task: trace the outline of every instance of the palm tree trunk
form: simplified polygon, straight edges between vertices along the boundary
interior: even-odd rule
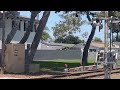
[[[40,14],[40,11],[31,11],[31,15],[30,24],[23,37],[19,43],[22,44],[24,44],[27,40],[29,36],[31,31],[32,31],[35,19],[35,17],[36,17],[39,12]]]
[[[33,59],[38,46],[41,38],[42,38],[42,34],[48,20],[50,13],[50,11],[44,11],[43,15],[40,21],[39,20],[39,25],[37,29],[36,33],[31,46],[29,51],[27,55],[28,59],[29,63],[28,61],[29,65]]]
[[[90,34],[88,39],[84,48],[82,59],[82,65],[84,65],[82,66],[87,65],[88,52],[90,45],[91,42],[94,36],[96,28],[96,25],[94,23],[92,26],[91,34]]]

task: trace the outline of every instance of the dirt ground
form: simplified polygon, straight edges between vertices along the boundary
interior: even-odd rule
[[[64,73],[60,72],[54,72],[47,70],[42,70],[38,73],[30,73],[26,74],[24,73],[20,74],[6,73],[5,71],[5,74],[0,74],[0,79],[46,79],[52,77],[56,75],[60,75]]]
[[[3,74],[5,75],[0,75],[0,79],[46,79],[51,77],[55,75],[46,75],[48,74],[44,75],[25,75],[11,74]],[[120,73],[115,73],[117,74],[111,74],[111,79],[120,79]],[[104,76],[96,76],[98,77],[86,78],[87,79],[104,79]],[[63,79],[73,79],[77,77],[78,76],[73,76],[69,77],[69,76],[65,78],[60,78]]]
[[[13,74],[3,74],[5,75],[0,75],[0,79],[36,79],[40,78],[38,79],[44,78],[48,78],[54,75],[21,75],[15,74],[17,75]]]
[[[55,76],[63,75],[63,73],[57,73],[59,72],[55,73],[56,72],[52,73],[54,72],[49,73],[47,72],[48,73],[43,72],[45,73],[35,74],[0,74],[0,79],[48,79]],[[118,73],[111,74],[111,79],[120,79],[120,72]],[[70,76],[58,78],[58,79],[73,79],[79,77],[79,75],[73,75],[75,76]],[[85,78],[88,79],[104,79],[104,74],[103,76],[99,76],[90,78]],[[57,79],[57,78],[53,78],[56,79]],[[74,71],[74,73],[75,73],[75,72]],[[64,72],[64,74],[65,74],[65,73]]]

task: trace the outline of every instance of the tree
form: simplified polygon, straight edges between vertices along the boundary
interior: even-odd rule
[[[50,36],[47,32],[43,32],[42,35],[41,41],[42,40],[47,40],[51,37]]]
[[[67,34],[70,34],[74,32],[74,31],[78,29],[79,30],[78,26],[76,29],[75,24],[77,24],[80,22],[76,23],[75,19],[72,19],[72,20],[68,18],[65,17],[67,16],[62,16],[66,19],[65,21],[61,21],[60,23],[60,27],[59,29],[59,25],[58,23],[57,28],[56,27],[52,29],[54,30],[56,30],[59,31],[60,29],[60,34],[59,32],[55,33],[56,36],[61,34],[64,38]],[[39,26],[38,26],[40,30],[39,32],[37,28],[37,31],[33,41],[29,52],[27,56],[28,56],[30,61],[33,59],[35,52],[39,43],[39,39],[41,39],[44,28],[44,26],[46,23],[49,16],[49,14],[46,14],[45,18],[43,14],[43,19],[41,19],[41,26],[39,22],[39,25],[42,27],[41,30]],[[91,42],[95,33],[96,25],[96,23],[91,23],[92,29],[91,34],[90,34],[85,46],[82,59],[82,64],[85,65],[87,64],[88,50]],[[86,14],[88,19],[90,22],[92,21],[90,17],[90,15],[94,16],[93,14],[88,11],[81,11],[80,10],[79,15],[77,15],[75,14],[79,12],[75,11],[77,12],[73,15],[72,16],[71,18],[76,15],[77,17],[81,14],[84,13]],[[66,32],[68,33],[64,33],[64,31]],[[68,13],[71,11],[66,12]],[[79,20],[80,19],[76,20],[79,21]],[[69,22],[73,21],[72,22],[72,23]],[[67,23],[67,24],[64,23],[68,22]],[[70,29],[69,27],[70,25]],[[62,32],[61,30],[62,28]],[[96,21],[97,23],[97,20]]]
[[[91,33],[88,39],[84,48],[84,50],[82,60],[82,64],[85,65],[87,64],[88,50],[93,37],[95,33],[96,25],[92,24],[91,23],[92,29]],[[105,17],[105,12],[103,11],[99,13],[97,13],[98,18],[99,17]],[[113,11],[111,12],[112,11],[108,12],[109,16],[108,14],[109,18],[111,16],[115,16],[117,14],[114,14],[119,12],[115,12]],[[91,22],[91,19],[89,15],[90,15],[89,11],[85,14],[87,14],[87,17],[90,22]],[[110,27],[110,23],[108,26]],[[120,15],[119,13],[118,15]]]
[[[60,37],[55,40],[55,43],[60,43],[63,42],[61,43],[74,44],[78,44],[82,42],[83,42],[83,41],[79,39],[79,37],[71,35],[67,36],[64,38],[64,39]]]
[[[91,42],[94,36],[96,28],[96,23],[92,23],[92,25],[91,23],[92,29],[88,39],[85,45],[83,52],[82,61],[82,65],[84,65],[82,66],[87,65],[88,61],[87,63],[88,53],[88,52],[90,45]],[[90,12],[88,11],[86,12],[87,18],[89,21],[90,23],[92,20],[90,17]]]
[[[66,37],[65,40],[66,42],[64,43],[73,44],[78,44],[82,42],[83,41],[79,39],[79,37],[71,35],[70,35]]]
[[[22,44],[24,44],[27,40],[29,36],[31,31],[33,31],[33,29],[35,18],[41,11],[30,11],[31,13],[30,23],[23,37],[19,43]]]
[[[88,39],[84,48],[82,60],[82,64],[84,65],[88,65],[87,64],[88,50],[93,37],[95,33],[96,25],[95,24],[91,24],[92,28],[92,30],[90,35]],[[105,11],[103,11],[99,13],[98,12],[96,16],[98,17],[96,20],[96,22],[100,22],[99,16],[100,17],[105,17]],[[109,11],[108,13],[108,17],[114,16],[115,15],[114,11]],[[89,11],[86,12],[87,18],[91,23],[91,19],[89,15],[90,15]],[[110,29],[110,24],[108,24],[108,25]],[[93,14],[92,16],[94,16]],[[100,28],[100,27],[99,26],[99,28]]]
[[[61,38],[63,37],[58,37],[57,40],[56,38],[54,42],[57,43],[65,43],[65,39]]]
[[[87,16],[88,21],[91,22],[92,22],[91,24],[92,28],[91,32],[88,39],[84,48],[82,59],[82,65],[87,65],[88,51],[90,44],[94,36],[96,28],[96,23],[93,23],[92,20],[90,16],[90,15],[94,17],[95,15],[95,14],[89,11],[78,11],[80,12],[76,11],[76,16],[77,16],[81,14],[86,14]],[[100,21],[96,20],[97,23]],[[67,14],[69,11],[66,11]]]
[[[102,42],[101,38],[95,37],[93,40],[93,41],[98,42]]]
[[[40,19],[39,24],[37,28],[36,33],[34,37],[33,41],[29,50],[26,56],[28,59],[28,63],[32,63],[31,62],[33,59],[36,51],[41,38],[42,38],[42,34],[43,32],[49,17],[50,13],[50,11],[44,11],[43,14],[42,18]]]
[[[80,32],[80,26],[84,24],[82,23],[86,22],[81,20],[81,16],[79,14],[79,17],[77,17],[75,16],[76,12],[70,12],[66,13],[64,12],[59,16],[64,20],[61,20],[57,25],[56,23],[54,27],[52,27],[54,34],[53,34],[57,40],[57,38],[62,38],[63,36],[63,38],[67,36],[68,35],[70,35],[76,32]]]

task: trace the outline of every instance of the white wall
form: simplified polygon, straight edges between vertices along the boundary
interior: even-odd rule
[[[17,32],[14,37],[12,41],[20,41],[22,38],[25,32],[24,29],[24,21],[21,21],[21,26],[20,24],[21,29],[20,27],[21,30],[17,30]],[[10,32],[12,28],[12,22],[11,18],[9,18],[5,20],[5,38],[6,40],[7,36]],[[29,37],[27,41],[28,42],[32,42],[33,38],[35,34],[35,32],[31,32]],[[0,41],[2,37],[2,29],[0,27]]]
[[[12,40],[12,43],[17,43],[21,40],[24,35],[25,31],[24,30],[24,21],[21,21],[20,29],[22,30],[17,30],[16,34],[15,35]],[[5,20],[5,38],[6,40],[7,36],[10,32],[12,28],[12,20],[9,18]],[[31,43],[32,42],[34,38],[35,32],[31,32],[27,41],[26,40],[26,44],[29,43]],[[1,47],[2,33],[2,28],[0,28],[0,49]]]

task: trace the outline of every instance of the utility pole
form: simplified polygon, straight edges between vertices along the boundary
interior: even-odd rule
[[[2,28],[2,47],[1,60],[1,74],[4,74],[4,65],[5,53],[5,11],[3,11],[3,17],[2,24],[3,22],[2,26],[3,30]]]
[[[108,23],[107,25],[108,21],[107,19],[108,17],[108,11],[105,11],[105,23],[104,27],[105,25],[104,32],[104,41],[105,53],[108,51]],[[107,62],[107,59],[105,59],[105,62]]]
[[[108,44],[108,23],[107,25],[108,21],[108,11],[105,11],[105,17],[104,30],[104,61],[105,59],[104,64],[104,79],[109,79],[108,66],[107,60],[108,62],[107,58]]]
[[[104,37],[104,47],[106,48],[104,49],[104,79],[110,79],[111,69],[113,64],[114,64],[114,62],[111,62],[112,59],[112,55],[111,55],[111,34],[112,32],[110,31],[110,51],[108,55],[108,20],[110,19],[108,18],[108,11],[105,11],[105,25],[104,25],[105,27],[104,27],[104,35],[105,37]],[[111,17],[110,20],[113,21]],[[108,60],[108,59],[110,59]],[[110,54],[110,55],[109,54]],[[108,58],[109,57],[109,58]]]
[[[112,32],[113,28],[113,23],[112,25],[113,21],[113,16],[111,16],[110,24],[111,26],[110,31],[110,58],[112,56],[111,49],[112,47],[111,46],[113,46],[113,42],[112,39],[113,41],[113,36]]]

